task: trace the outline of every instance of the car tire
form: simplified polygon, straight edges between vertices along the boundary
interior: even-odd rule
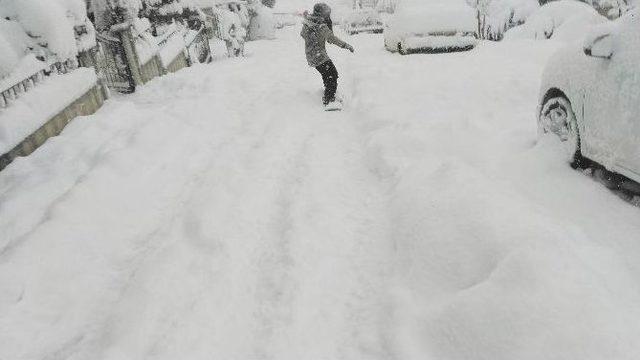
[[[570,163],[572,167],[578,167],[582,161],[581,148],[581,141],[577,119],[570,102],[566,97],[560,96],[548,98],[542,106],[538,121],[540,133],[544,134],[548,133],[552,133],[558,136],[563,144],[566,160]]]

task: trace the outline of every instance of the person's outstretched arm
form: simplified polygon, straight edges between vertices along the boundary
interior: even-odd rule
[[[300,34],[301,37],[305,39],[306,39],[307,35],[308,35],[308,31],[307,27],[303,22],[302,28]],[[308,14],[308,13],[306,10],[303,14],[303,17],[306,21]]]
[[[327,42],[335,45],[348,50],[352,52],[353,53],[354,52],[354,48],[350,45],[336,36],[335,35],[332,30],[331,30],[327,27],[323,27],[324,30],[326,34]]]

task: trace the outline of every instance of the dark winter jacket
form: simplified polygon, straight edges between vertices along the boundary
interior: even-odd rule
[[[348,44],[335,36],[333,32],[326,23],[324,18],[312,15],[307,15],[304,20],[302,30],[300,35],[305,39],[305,50],[308,63],[311,67],[316,67],[330,60],[326,50],[325,43],[330,43],[346,49],[351,48]]]

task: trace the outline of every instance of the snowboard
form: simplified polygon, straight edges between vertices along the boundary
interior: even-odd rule
[[[341,94],[336,94],[335,100],[326,105],[325,106],[325,111],[341,111],[343,108],[343,98]]]
[[[343,103],[340,101],[335,101],[325,105],[325,111],[341,111],[343,107]]]

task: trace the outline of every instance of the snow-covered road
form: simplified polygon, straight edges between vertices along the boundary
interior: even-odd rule
[[[552,139],[536,139],[535,110],[540,75],[546,60],[560,44],[549,42],[488,43],[469,53],[401,57],[383,51],[381,36],[365,35],[349,38],[358,51],[355,55],[332,49],[347,105],[343,112],[325,113],[320,105],[321,83],[317,72],[306,67],[302,46],[294,29],[280,32],[278,41],[248,43],[248,58],[228,59],[192,68],[155,80],[134,95],[112,99],[98,114],[76,121],[32,156],[18,160],[0,174],[0,359],[533,359],[636,359],[640,354],[640,212],[586,176],[570,169],[556,154],[559,145]]]

